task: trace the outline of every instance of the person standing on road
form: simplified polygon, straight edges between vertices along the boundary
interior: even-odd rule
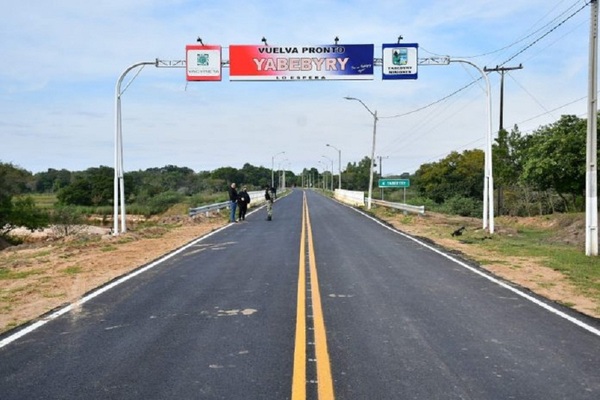
[[[238,193],[238,204],[239,210],[238,214],[239,218],[240,221],[244,221],[247,210],[248,205],[250,202],[250,197],[248,193],[247,192],[247,187],[243,186],[242,190]]]
[[[230,221],[231,223],[236,222],[235,216],[236,214],[236,210],[238,198],[238,194],[236,188],[236,184],[232,182],[228,190],[230,202]]]
[[[265,188],[265,196],[267,211],[267,221],[271,221],[272,219],[273,198],[272,192],[270,187],[267,185]]]

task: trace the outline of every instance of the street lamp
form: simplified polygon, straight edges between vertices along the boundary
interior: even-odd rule
[[[319,160],[318,159],[317,163],[322,165],[323,167],[322,181],[323,185],[323,189],[325,192],[326,188],[326,178],[325,171],[327,171],[327,167],[329,167],[325,163]],[[317,171],[318,173],[318,170]]]
[[[324,158],[325,158],[331,162],[331,181],[330,186],[331,184],[331,191],[333,191],[333,159],[330,158],[324,155],[321,156]]]
[[[377,111],[373,112],[363,103],[361,99],[346,96],[345,99],[348,100],[354,100],[360,102],[365,108],[374,118],[373,131],[373,139],[371,156],[370,163],[370,174],[368,194],[368,200],[367,207],[369,210],[371,209],[372,197],[373,175],[374,159],[376,139],[376,127],[378,119],[377,115]]]
[[[281,154],[284,154],[285,152],[286,151],[282,151],[272,156],[272,160],[271,177],[271,188],[275,187],[274,186],[274,161],[275,157]]]
[[[287,162],[289,162],[289,158],[288,160],[287,158],[282,160],[278,163],[278,173],[279,187],[282,191],[285,187],[285,170],[284,170],[286,161]],[[283,164],[283,169],[282,167]]]
[[[326,144],[326,146],[331,147],[338,151],[338,164],[339,180],[338,189],[342,190],[341,189],[342,180],[341,175],[341,150],[332,145],[328,144]]]

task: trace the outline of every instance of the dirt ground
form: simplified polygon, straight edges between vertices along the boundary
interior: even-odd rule
[[[0,252],[0,332],[4,332],[29,321],[34,320],[51,310],[66,304],[75,302],[86,293],[181,246],[226,224],[226,218],[217,214],[209,217],[203,216],[192,219],[186,216],[170,217],[149,228],[133,227],[126,233],[115,237],[109,234],[108,227],[59,239],[53,238],[51,233],[26,235],[27,243],[6,248]],[[560,273],[540,265],[533,260],[514,257],[510,262],[511,268],[507,268],[506,260],[501,264],[490,263],[482,266],[503,278],[518,284],[557,302],[571,305],[574,309],[594,317],[600,317],[598,302],[579,293]],[[459,226],[463,224],[481,224],[476,220],[460,219],[433,214],[426,217],[415,217],[410,224],[402,223],[400,216],[380,216],[403,231],[422,237],[428,237],[441,246],[456,250],[469,257],[485,256],[480,249],[459,242],[450,238],[440,237],[432,231],[431,226]]]

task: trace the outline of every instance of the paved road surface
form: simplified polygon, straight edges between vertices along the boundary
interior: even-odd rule
[[[247,221],[231,225],[195,242],[173,255],[20,337],[4,336],[0,350],[0,399],[475,399],[600,399],[600,322],[560,309],[552,309],[486,277],[475,268],[384,226],[359,212],[310,191],[295,190],[275,203],[273,221],[266,221],[264,208],[249,215]]]

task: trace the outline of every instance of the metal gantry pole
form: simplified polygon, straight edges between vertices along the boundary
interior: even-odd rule
[[[449,62],[456,62],[469,64],[479,71],[486,84],[486,91],[487,127],[487,131],[484,166],[484,192],[483,229],[489,228],[489,233],[494,234],[494,215],[493,192],[494,192],[492,167],[492,143],[493,139],[492,122],[492,117],[491,113],[492,105],[490,84],[487,74],[478,66],[470,61],[459,59],[449,59]]]
[[[121,97],[121,84],[124,78],[131,70],[140,66],[149,65],[157,65],[158,60],[153,61],[139,62],[131,65],[121,74],[117,81],[115,89],[115,134],[114,138],[115,142],[114,157],[114,190],[113,205],[114,209],[113,220],[113,235],[119,236],[119,201],[121,212],[121,232],[126,233],[126,216],[124,194],[123,150],[122,140]]]

